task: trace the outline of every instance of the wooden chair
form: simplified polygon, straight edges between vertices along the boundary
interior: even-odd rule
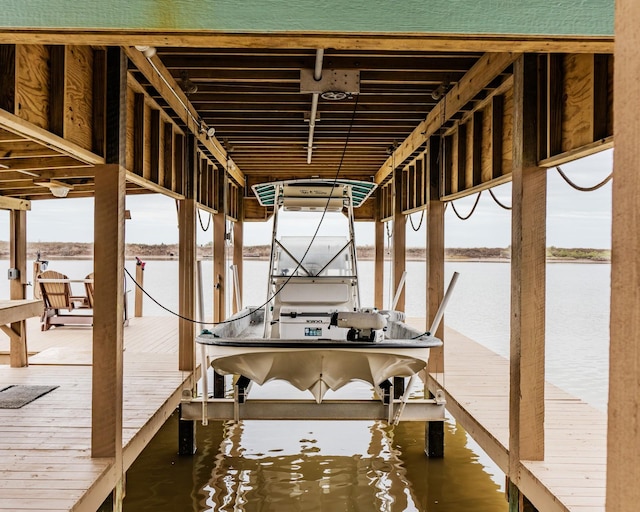
[[[89,307],[94,308],[94,285],[93,281],[94,277],[94,273],[91,273],[86,276],[85,280],[91,280],[91,282],[85,282],[85,290],[86,290]],[[127,326],[128,324],[128,308],[127,299],[126,280],[125,278],[124,297],[124,325]]]
[[[72,295],[71,286],[66,275],[60,273],[52,270],[47,270],[38,275],[38,282],[44,305],[44,310],[41,321],[43,331],[50,329],[51,326],[60,325],[65,325],[66,321],[79,318],[82,320],[84,316],[80,317],[77,315],[63,315],[59,312],[65,309],[70,312],[76,309],[86,309],[91,307],[87,296],[76,296]],[[41,280],[60,280],[60,282],[44,282]]]

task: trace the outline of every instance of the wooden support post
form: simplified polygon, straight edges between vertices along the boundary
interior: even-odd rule
[[[403,171],[396,170],[394,177],[394,204],[393,237],[393,257],[392,261],[393,285],[392,294],[395,294],[404,272],[406,268],[406,217],[402,212],[403,208],[402,193],[402,181]],[[399,311],[404,311],[405,307],[406,285],[400,295],[395,309]]]
[[[195,324],[187,319],[196,319],[196,217],[195,185],[197,160],[196,159],[196,139],[191,134],[187,138],[185,186],[185,199],[179,201],[179,312],[182,317],[179,321],[179,370],[184,371],[195,371]]]
[[[425,422],[425,454],[430,458],[444,458],[444,421]]]
[[[225,299],[226,285],[226,222],[224,212],[220,212],[213,215],[213,277],[214,295],[213,308],[214,322],[219,322],[225,319],[226,315],[226,303]]]
[[[26,286],[27,282],[26,259],[26,250],[27,246],[26,233],[26,223],[27,219],[25,210],[10,210],[10,268],[17,271],[15,278],[10,280],[10,299],[14,300],[21,299],[26,299]],[[9,328],[16,334],[10,337],[10,367],[23,367],[28,366],[27,339],[26,330],[26,320],[12,323]]]
[[[436,137],[431,137],[428,143],[427,158],[427,205],[426,220],[427,224],[426,235],[426,242],[427,256],[426,260],[427,292],[426,310],[425,314],[426,322],[425,330],[429,328],[434,319],[444,295],[444,265],[445,261],[444,216],[444,203],[438,199],[440,190],[438,160],[439,142]],[[444,347],[430,348],[428,367],[428,373],[444,373]],[[444,322],[441,323],[436,332],[432,334],[444,341]]]
[[[113,457],[116,479],[113,495],[113,511],[122,511],[124,476],[122,448],[123,362],[124,274],[124,225],[125,221],[126,165],[127,58],[120,47],[109,47],[106,52],[106,86],[105,159],[106,165],[95,171],[94,220],[94,290],[92,390],[91,457]]]
[[[640,78],[640,58],[637,51],[640,39],[637,28],[640,23],[640,3],[634,0],[616,0],[616,23],[614,117],[615,148],[614,159],[611,283],[609,385],[606,511],[611,512],[634,510],[640,501],[640,465],[637,458],[640,453],[640,430],[637,425],[640,414],[640,397],[637,384],[640,355],[640,276],[638,269],[640,250],[638,203],[640,192],[640,176],[637,171],[640,160],[640,119],[637,115],[640,105],[640,98],[637,93],[637,85]]]
[[[243,220],[239,220],[233,223],[233,263],[237,269],[237,273],[238,283],[234,283],[234,288],[233,311],[234,313],[238,312],[237,303],[239,302],[236,296],[236,289],[239,290],[241,300],[243,287]]]
[[[385,241],[384,234],[385,227],[383,222],[379,221],[375,221],[375,251],[374,274],[374,306],[380,310],[384,309],[384,252],[385,248],[384,245]]]
[[[136,266],[136,273],[135,277],[138,284],[138,286],[135,286],[135,292],[134,317],[143,317],[143,294],[142,289],[144,286],[144,269],[145,263],[139,260],[138,259]]]
[[[178,454],[192,456],[196,451],[196,424],[194,420],[187,420],[179,419],[178,426],[178,433],[179,441]],[[179,418],[181,418],[181,406],[179,406]]]
[[[430,328],[444,295],[444,265],[445,261],[444,218],[444,204],[439,198],[440,185],[439,160],[439,138],[431,137],[428,142],[425,163],[426,167],[425,194],[427,204],[426,219],[427,224],[426,235],[426,256],[427,295],[425,316],[426,320],[425,330]],[[444,458],[444,421],[425,423],[425,454],[431,458]],[[444,346],[430,349],[427,370],[428,374],[444,373]],[[434,334],[444,342],[444,321],[442,321]]]
[[[120,460],[118,467],[121,474],[122,437],[123,333],[124,301],[124,216],[125,194],[125,169],[117,165],[106,165],[96,171],[95,183],[94,273],[93,356],[92,399],[92,457],[114,457]]]
[[[546,171],[537,166],[537,56],[525,54],[514,63],[514,114],[513,137],[511,294],[510,389],[509,462],[509,477],[515,485],[519,485],[520,460],[544,460],[544,416],[545,292],[546,240]]]

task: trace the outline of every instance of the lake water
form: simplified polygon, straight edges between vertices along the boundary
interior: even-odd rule
[[[128,472],[125,511],[304,511],[308,510],[347,511],[506,511],[504,476],[472,440],[451,418],[446,423],[444,460],[428,460],[423,453],[423,425],[407,423],[391,429],[375,422],[247,422],[237,425],[212,422],[208,427],[198,426],[198,453],[193,457],[177,457],[177,419],[172,417]],[[610,264],[550,263],[547,267],[546,379],[605,412],[607,394]],[[510,269],[509,263],[446,262],[446,284],[455,270],[461,275],[446,314],[446,324],[504,356],[509,356],[509,303]],[[145,272],[145,289],[165,307],[177,310],[177,261],[148,261]],[[407,262],[407,315],[425,317],[425,262]],[[269,267],[266,261],[244,261],[244,305],[260,305],[266,298],[265,277]],[[63,272],[73,278],[82,278],[91,271],[92,261],[51,261],[49,268]],[[202,263],[205,314],[211,311],[211,261]],[[373,280],[364,278],[361,283],[361,304],[373,304]],[[145,297],[144,314],[149,316],[169,314]],[[373,276],[373,261],[360,262],[360,276]],[[7,280],[0,283],[0,296],[8,296]],[[135,262],[127,262],[127,268],[134,276]]]

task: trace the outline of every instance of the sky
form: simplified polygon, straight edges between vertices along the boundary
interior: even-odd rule
[[[567,185],[555,169],[549,169],[547,180],[547,246],[572,247],[611,248],[611,182],[595,192],[579,192]],[[93,199],[71,199],[32,201],[32,209],[27,215],[27,237],[29,242],[47,241],[78,242],[93,242]],[[506,247],[510,245],[510,230],[511,212],[498,206],[487,191],[481,195],[477,208],[467,221],[458,220],[449,204],[445,214],[445,243],[447,247]],[[126,243],[172,244],[178,242],[177,213],[175,200],[159,195],[128,195],[125,207],[131,211],[131,220],[126,221]],[[599,183],[609,175],[612,169],[613,149],[561,166],[570,179],[580,186],[587,187]],[[244,223],[244,245],[262,245],[271,243],[271,223],[252,223]],[[358,245],[374,245],[373,223],[356,223],[356,240]],[[415,233],[407,221],[407,247],[425,247],[425,224]],[[511,205],[511,183],[492,188],[499,201],[506,205]],[[454,201],[459,215],[466,216],[473,206],[477,194]],[[9,217],[7,212],[0,212],[0,240],[9,240]],[[289,228],[301,234],[310,234],[308,221],[295,221]],[[205,231],[198,225],[198,244],[205,244],[212,240],[212,227]],[[206,228],[209,220],[208,213],[200,212],[201,225]],[[419,226],[421,213],[414,213],[412,217],[414,225]]]

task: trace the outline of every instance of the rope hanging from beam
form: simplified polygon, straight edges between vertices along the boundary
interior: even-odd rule
[[[560,175],[565,181],[569,185],[576,190],[583,192],[589,192],[597,190],[607,184],[613,177],[613,173],[611,173],[601,182],[593,186],[589,187],[582,187],[577,185],[569,179],[567,175],[563,172],[560,166],[556,166],[556,169]]]
[[[509,206],[505,205],[499,201],[492,190],[493,189],[488,189],[489,192],[494,201],[502,208],[506,210],[512,210],[512,206]]]
[[[209,218],[206,227],[204,225],[202,220],[201,215],[200,209],[197,209],[197,212],[199,223],[203,231],[208,231],[209,227],[210,227],[212,219],[212,215],[210,211],[209,214]]]
[[[479,202],[480,196],[481,198],[482,191],[477,194],[476,200],[471,210],[468,215],[464,216],[461,216],[458,212],[455,207],[455,204],[452,202],[450,203],[456,216],[461,220],[464,221],[469,219],[473,214]]]
[[[408,215],[412,230],[415,232],[419,231],[422,225],[424,218],[424,214],[425,210],[423,209],[421,212],[421,216],[420,221],[417,227],[417,229],[415,226],[413,222],[411,214]]]

